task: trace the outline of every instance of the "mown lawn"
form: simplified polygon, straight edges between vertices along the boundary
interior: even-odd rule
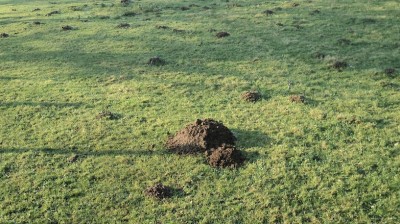
[[[310,1],[214,0],[191,1],[165,0],[137,0],[126,6],[115,0],[94,0],[86,1],[0,0],[0,35],[0,70],[0,223],[319,223],[400,223],[400,2],[395,0],[314,0]],[[239,169],[216,169],[207,165],[202,156],[178,156],[165,150],[166,138],[198,118],[213,118],[222,122],[236,134],[238,148],[245,152],[248,161]],[[147,197],[143,191],[157,181],[177,189],[173,197],[160,201]],[[244,102],[239,96],[247,90],[258,90],[264,97],[256,103]],[[148,59],[158,55],[166,64],[158,66],[147,65]],[[305,95],[306,103],[290,103],[289,95]],[[339,60],[348,66],[337,70],[331,66]],[[216,34],[222,31],[229,32],[229,36],[217,39]],[[68,25],[73,30],[62,30]]]

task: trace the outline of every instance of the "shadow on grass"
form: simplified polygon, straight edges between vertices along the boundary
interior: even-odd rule
[[[63,103],[45,102],[4,102],[0,101],[0,107],[8,107],[27,106],[31,106],[36,107],[34,106],[49,107],[70,107],[77,108],[83,105],[83,103]]]

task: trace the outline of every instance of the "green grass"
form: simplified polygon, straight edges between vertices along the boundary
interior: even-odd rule
[[[399,2],[394,0],[369,1],[339,0],[296,1],[300,6],[294,6],[292,1],[275,1],[247,0],[215,1],[139,0],[125,7],[115,1],[83,1],[74,0],[54,1],[0,0],[0,33],[9,33],[9,37],[0,39],[0,223],[222,223],[400,223],[400,112],[400,31]],[[236,170],[211,168],[201,156],[180,156],[168,153],[164,146],[169,133],[174,133],[198,118],[213,118],[221,121],[236,134],[238,147],[246,153],[248,159],[244,166]],[[157,201],[145,196],[144,189],[158,181],[184,191],[169,199]],[[258,103],[247,103],[240,100],[241,92],[256,89],[265,97]],[[328,67],[333,60],[344,60],[350,65],[341,72]],[[307,104],[290,103],[288,98],[291,94],[304,94],[308,100]],[[104,110],[116,113],[120,118],[113,120],[95,118]],[[148,66],[148,59],[157,55],[167,62],[162,66]],[[398,69],[394,77],[387,76],[382,70],[390,67]],[[219,31],[229,31],[229,37],[219,39],[214,36]],[[126,29],[116,28],[120,23],[128,23],[132,26]],[[76,162],[70,163],[67,159],[76,154],[80,155]],[[325,53],[324,60],[313,57],[316,52]],[[62,31],[61,27],[67,25],[74,27],[72,31]],[[49,16],[44,15],[56,9],[62,13]],[[184,12],[179,7],[197,4]],[[274,10],[274,15],[263,14],[266,9]],[[133,11],[136,16],[122,16]],[[157,29],[164,24],[170,29]],[[288,82],[293,83],[289,91]]]

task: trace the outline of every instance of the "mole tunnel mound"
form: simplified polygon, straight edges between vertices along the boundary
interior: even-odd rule
[[[234,146],[236,139],[232,132],[225,126],[220,122],[216,121],[212,119],[206,119],[202,120],[198,119],[193,123],[188,125],[173,136],[168,139],[166,145],[169,150],[176,153],[181,154],[190,154],[203,153],[209,150],[217,148],[225,144]]]

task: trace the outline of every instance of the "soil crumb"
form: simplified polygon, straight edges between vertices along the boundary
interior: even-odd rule
[[[172,196],[172,188],[165,186],[161,183],[158,183],[153,186],[148,187],[145,191],[145,194],[156,199],[161,200],[165,198],[168,198]]]
[[[209,150],[205,152],[206,159],[210,166],[220,168],[236,168],[242,165],[245,159],[245,158],[241,151],[236,149],[235,146],[231,145],[223,144],[223,145],[215,149]]]
[[[256,102],[261,99],[261,94],[257,91],[247,91],[241,94],[241,98],[245,101],[250,102]]]
[[[306,101],[306,99],[304,95],[291,95],[289,98],[290,101],[296,103],[305,103]]]
[[[216,37],[221,38],[227,37],[231,35],[227,32],[223,32],[225,31],[221,32],[218,32],[216,35]]]
[[[189,154],[202,153],[208,150],[222,146],[223,144],[234,145],[236,140],[236,138],[230,130],[220,122],[216,121],[212,119],[198,119],[193,123],[188,125],[184,128],[168,139],[166,145],[168,149],[173,152],[180,154]]]
[[[157,66],[164,65],[165,63],[165,61],[158,56],[156,56],[151,58],[150,58],[147,63],[149,65]]]
[[[330,66],[330,67],[339,71],[341,71],[348,66],[347,62],[343,61],[334,61]]]
[[[5,38],[9,37],[9,34],[5,33],[1,33],[0,36],[0,38]]]

